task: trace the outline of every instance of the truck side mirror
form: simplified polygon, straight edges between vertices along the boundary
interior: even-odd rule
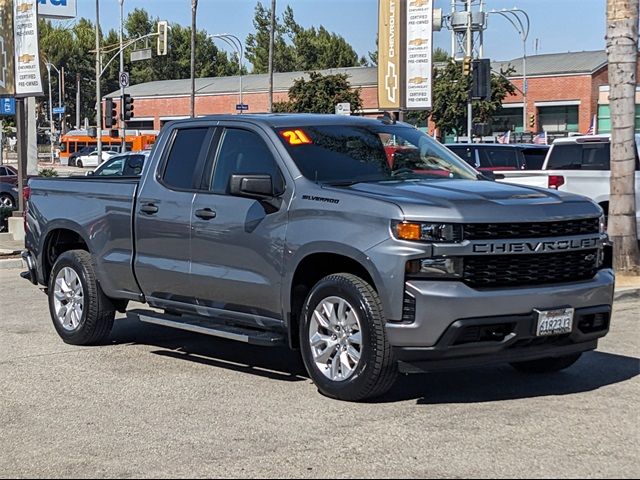
[[[262,200],[270,199],[274,197],[273,178],[269,175],[232,175],[230,182],[230,194],[232,195]]]

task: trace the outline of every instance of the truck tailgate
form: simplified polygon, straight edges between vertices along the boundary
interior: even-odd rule
[[[132,230],[132,215],[139,178],[129,177],[95,178],[89,177],[71,177],[54,179],[32,178],[29,183],[31,190],[26,221],[27,229],[25,244],[27,249],[35,253],[41,264],[47,247],[47,241],[55,230],[70,230],[80,234],[92,254],[96,264],[98,279],[105,293],[116,298],[139,298],[140,293],[132,268],[134,245]],[[39,265],[39,271],[43,272],[43,265]]]
[[[497,171],[494,173],[504,175],[504,179],[498,180],[501,182],[527,186],[530,186],[544,188],[548,188],[548,172],[539,170],[512,170],[510,171]]]

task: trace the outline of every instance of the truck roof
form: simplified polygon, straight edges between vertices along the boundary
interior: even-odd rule
[[[231,115],[210,115],[192,119],[176,120],[179,124],[205,120],[222,121],[241,121],[255,124],[266,125],[272,128],[277,128],[303,126],[332,125],[338,124],[343,125],[376,126],[383,124],[384,120],[356,116],[352,116],[328,114],[301,114],[279,113],[277,114],[253,114]],[[411,125],[397,122],[398,125],[413,127]]]

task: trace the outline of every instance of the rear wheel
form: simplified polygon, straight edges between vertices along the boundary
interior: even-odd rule
[[[383,395],[393,386],[397,375],[397,366],[392,355],[391,347],[386,337],[383,312],[378,294],[368,283],[355,275],[342,273],[325,277],[312,289],[304,305],[301,319],[300,342],[303,360],[309,374],[321,393],[332,398],[349,401],[358,401]]]
[[[549,358],[545,358],[537,360],[521,362],[511,363],[511,366],[517,370],[524,373],[550,373],[560,371],[570,367],[576,363],[580,358],[582,353],[575,354],[561,357]]]
[[[102,343],[110,334],[115,316],[115,306],[103,292],[96,278],[95,269],[91,255],[83,250],[72,250],[61,254],[56,261],[49,282],[48,291],[50,312],[55,329],[64,342],[75,345],[90,345]]]

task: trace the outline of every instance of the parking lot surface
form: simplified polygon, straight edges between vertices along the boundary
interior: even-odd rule
[[[46,298],[38,289],[18,277],[19,270],[0,270],[3,295],[0,304],[0,476],[5,477],[406,477],[638,477],[640,473],[640,359],[640,299],[628,298],[616,305],[611,332],[596,352],[589,353],[569,371],[551,375],[527,376],[501,366],[401,378],[389,395],[375,402],[353,405],[321,397],[306,375],[297,355],[282,349],[265,349],[133,322],[120,315],[108,345],[88,348],[67,346],[57,337],[49,317]]]

